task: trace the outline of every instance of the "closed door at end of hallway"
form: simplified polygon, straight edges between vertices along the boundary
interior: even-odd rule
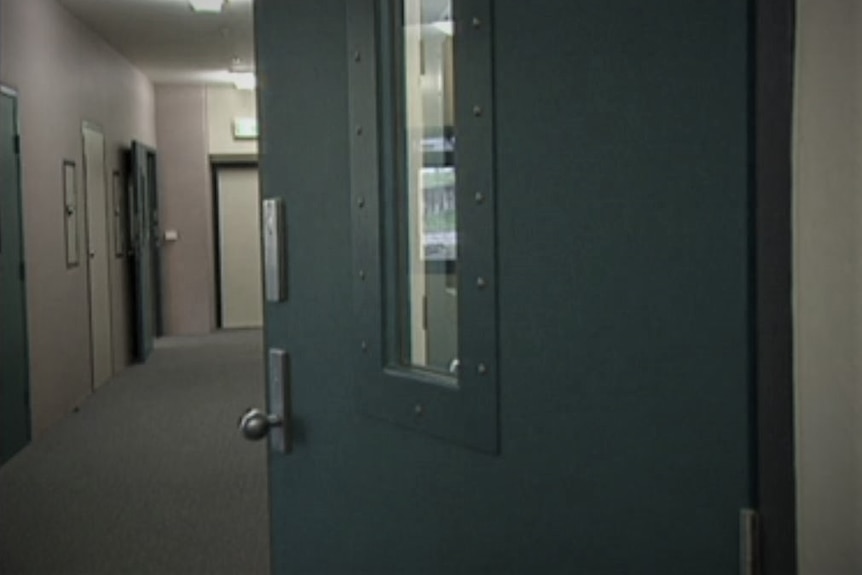
[[[249,328],[262,326],[263,321],[261,272],[260,225],[260,203],[258,187],[258,173],[256,168],[224,168],[217,171],[217,189],[220,313],[221,328]]]

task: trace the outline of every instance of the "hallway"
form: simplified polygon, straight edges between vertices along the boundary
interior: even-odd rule
[[[263,404],[262,340],[260,331],[239,331],[192,338],[169,338],[160,341],[148,364],[127,369],[83,403],[78,413],[70,415],[0,469],[0,574],[60,573],[113,574],[128,573],[201,573],[260,574],[269,572],[267,490],[264,445],[245,442],[235,428],[238,417],[245,407]]]

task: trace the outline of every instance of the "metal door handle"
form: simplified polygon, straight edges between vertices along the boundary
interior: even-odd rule
[[[239,427],[244,437],[249,440],[254,441],[258,441],[266,437],[269,433],[272,427],[282,427],[284,423],[282,418],[276,415],[268,414],[259,409],[251,408],[240,418]]]
[[[245,438],[252,441],[258,441],[268,436],[271,452],[284,454],[291,453],[293,446],[293,423],[290,398],[289,369],[289,359],[286,351],[276,348],[271,348],[268,353],[268,395],[270,414],[258,408],[249,408],[242,416],[239,421],[239,429]]]

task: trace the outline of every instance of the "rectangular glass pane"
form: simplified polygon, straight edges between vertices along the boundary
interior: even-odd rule
[[[457,369],[457,272],[456,191],[453,68],[453,26],[451,0],[403,0],[403,7],[404,151],[402,254],[406,269],[402,278],[401,363],[440,372],[455,373]]]

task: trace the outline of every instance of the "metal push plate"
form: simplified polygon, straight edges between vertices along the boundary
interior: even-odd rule
[[[283,202],[280,198],[263,200],[264,265],[265,271],[265,294],[267,302],[280,302],[286,299],[285,227]]]

